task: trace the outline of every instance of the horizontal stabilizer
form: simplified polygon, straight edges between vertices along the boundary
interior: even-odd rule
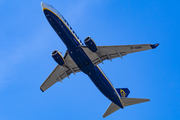
[[[104,114],[103,117],[104,118],[111,114],[121,108],[112,102]]]
[[[136,104],[145,102],[150,101],[149,99],[145,99],[133,98],[121,98],[122,104],[123,102],[124,107],[127,106]],[[121,108],[112,102],[104,114],[103,117],[104,118],[111,114]]]
[[[151,101],[149,99],[145,99],[133,98],[121,98],[121,100],[124,106],[127,106],[136,104],[144,102]]]

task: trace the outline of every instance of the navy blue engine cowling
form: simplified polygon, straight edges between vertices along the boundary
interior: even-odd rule
[[[54,50],[51,55],[52,55],[53,59],[60,65],[61,65],[61,66],[65,64],[65,61],[61,54],[56,50]]]
[[[95,43],[91,38],[92,37],[86,37],[84,41],[85,45],[93,52],[96,52],[98,49]]]

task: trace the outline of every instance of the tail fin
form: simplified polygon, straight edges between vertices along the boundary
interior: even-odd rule
[[[128,96],[130,92],[128,88],[117,88],[116,90],[120,96],[121,97],[127,97]]]
[[[144,102],[151,101],[149,99],[145,99],[131,98],[121,98],[122,104],[123,102],[124,107],[127,106],[136,104]],[[121,108],[112,102],[104,114],[103,117],[104,118],[111,114]]]

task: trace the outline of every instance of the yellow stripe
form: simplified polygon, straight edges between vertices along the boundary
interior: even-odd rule
[[[112,85],[104,74],[99,67],[99,66],[96,65],[97,67],[106,79],[109,83],[116,93],[123,107],[124,107],[124,106],[117,92]]]
[[[78,41],[76,37],[69,28],[70,27],[67,27],[67,26],[61,18],[52,11],[46,8],[43,8],[43,12],[44,10],[48,10],[58,17],[64,24],[68,29],[73,35],[75,38],[80,44],[81,45],[80,41],[79,40]]]

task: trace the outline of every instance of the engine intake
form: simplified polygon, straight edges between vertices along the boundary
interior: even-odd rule
[[[98,49],[95,43],[91,38],[92,37],[86,37],[84,41],[85,45],[93,52],[97,52]]]
[[[53,59],[60,65],[61,65],[61,66],[65,64],[65,61],[61,54],[56,50],[54,50],[51,55],[52,55]]]

